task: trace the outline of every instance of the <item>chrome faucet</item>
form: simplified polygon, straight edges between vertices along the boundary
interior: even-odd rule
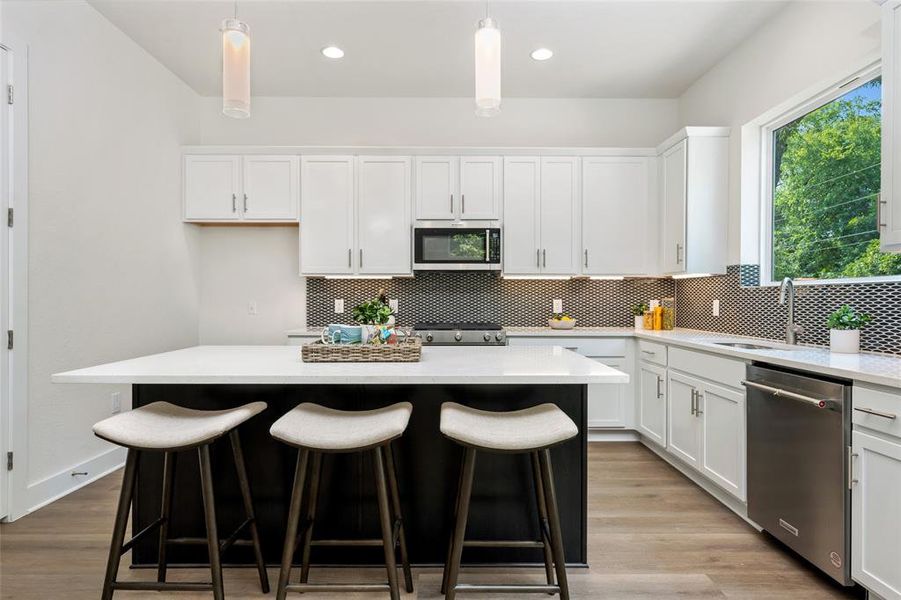
[[[797,344],[797,336],[804,332],[803,326],[794,323],[794,304],[795,290],[793,281],[790,277],[785,277],[781,284],[779,302],[781,306],[787,303],[787,312],[786,335],[785,340],[787,344],[793,345]]]

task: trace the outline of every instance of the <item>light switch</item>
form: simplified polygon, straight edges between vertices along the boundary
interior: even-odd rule
[[[552,311],[554,313],[562,313],[563,311],[563,304],[562,299],[553,299],[552,306],[553,306]]]
[[[397,299],[389,299],[388,303],[392,313],[396,314],[398,312],[398,308],[399,304]]]
[[[121,392],[112,392],[110,396],[111,404],[111,414],[117,414],[121,412]]]
[[[712,302],[712,314],[715,318],[716,317],[720,316],[720,303],[719,299],[714,299]]]
[[[251,300],[248,304],[248,314],[251,315],[257,315],[258,313],[258,306],[256,301]]]
[[[334,313],[339,314],[344,312],[344,299],[335,299],[334,302]]]

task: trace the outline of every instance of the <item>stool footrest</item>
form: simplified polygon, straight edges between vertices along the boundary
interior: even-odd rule
[[[345,584],[307,584],[290,584],[286,586],[286,591],[299,593],[310,592],[366,592],[389,591],[390,587],[387,583],[379,584],[355,584],[351,583]]]
[[[111,583],[114,590],[147,591],[211,591],[213,588],[212,583],[196,582],[150,582],[138,581],[118,582]]]
[[[120,556],[128,552],[139,540],[158,528],[167,520],[161,517],[157,519],[131,538],[130,540],[123,544],[120,550]]]
[[[545,585],[483,584],[457,584],[454,589],[458,593],[529,593],[560,594],[560,587],[555,585]]]
[[[462,543],[464,547],[477,547],[500,548],[544,548],[545,544],[541,541],[521,540],[466,540]]]
[[[323,539],[321,540],[312,540],[310,544],[313,546],[329,546],[336,547],[346,546],[350,547],[365,546],[379,547],[383,546],[383,541],[380,539]]]

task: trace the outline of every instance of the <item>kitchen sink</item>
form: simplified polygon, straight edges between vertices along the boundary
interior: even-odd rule
[[[714,344],[724,346],[742,349],[753,350],[796,350],[797,348],[786,346],[767,345],[743,342],[714,342]]]

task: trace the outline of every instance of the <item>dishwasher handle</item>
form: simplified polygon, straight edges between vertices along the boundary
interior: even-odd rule
[[[778,397],[785,397],[807,403],[820,408],[825,408],[827,405],[827,401],[800,394],[779,388],[751,381],[742,380],[741,384],[746,387],[750,387],[770,393]]]

